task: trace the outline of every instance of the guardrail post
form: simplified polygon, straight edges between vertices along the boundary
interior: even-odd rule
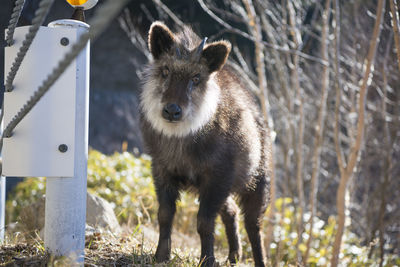
[[[76,59],[76,83],[70,82],[76,86],[75,136],[74,161],[74,178],[66,178],[56,177],[47,179],[46,192],[45,223],[45,246],[52,254],[72,257],[75,261],[83,263],[84,255],[86,210],[87,174],[88,144],[88,122],[89,88],[89,42],[85,49],[80,53]],[[75,28],[78,32],[78,36],[89,30],[89,25],[83,22],[72,20],[59,20],[49,24],[49,27],[57,28],[62,27]],[[61,44],[69,42],[67,40],[61,40]],[[59,147],[60,151],[69,147]]]
[[[6,178],[3,176],[1,176],[0,181],[0,243],[4,241],[5,227],[5,212],[6,194]]]

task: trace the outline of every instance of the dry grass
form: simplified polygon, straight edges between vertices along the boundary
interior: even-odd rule
[[[116,237],[110,233],[104,233],[96,232],[86,236],[85,247],[85,255],[84,266],[156,266],[187,267],[198,266],[199,258],[199,247],[196,237],[190,237],[177,233],[173,235],[174,245],[172,255],[172,259],[168,262],[160,264],[155,263],[153,258],[156,244],[157,234],[153,228],[148,226],[142,226],[133,230],[124,229],[124,233]],[[72,266],[73,264],[67,257],[52,257],[45,249],[42,239],[36,233],[35,238],[27,238],[20,235],[7,238],[4,244],[0,248],[0,266]],[[221,255],[217,254],[217,258],[220,262],[220,266],[225,266],[225,258],[226,252]]]
[[[17,243],[19,244],[7,245],[2,245],[0,248],[0,266],[42,266],[43,263],[47,263],[49,260],[49,256],[46,252],[34,245],[26,243]]]

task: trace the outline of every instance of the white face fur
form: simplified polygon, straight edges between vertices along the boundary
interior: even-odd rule
[[[168,121],[162,117],[162,110],[166,103],[162,103],[162,92],[158,92],[159,85],[157,80],[153,79],[148,79],[144,85],[140,103],[142,109],[145,117],[150,123],[153,128],[158,132],[169,137],[184,137],[190,134],[194,134],[206,125],[213,117],[217,110],[220,97],[220,88],[214,80],[213,74],[211,76],[206,85],[206,91],[200,105],[196,106],[191,102],[183,111],[183,115],[181,120],[177,122],[172,122]]]

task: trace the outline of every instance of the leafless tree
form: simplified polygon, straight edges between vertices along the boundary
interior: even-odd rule
[[[338,266],[338,261],[345,222],[345,197],[348,181],[352,178],[360,153],[363,139],[365,123],[365,108],[366,96],[372,67],[374,63],[377,45],[381,30],[381,25],[385,7],[385,0],[379,0],[378,4],[374,30],[371,39],[368,54],[366,58],[367,62],[361,86],[360,85],[358,104],[358,114],[357,127],[355,133],[355,140],[350,144],[351,148],[347,160],[342,157],[343,153],[339,143],[339,137],[335,134],[335,139],[338,158],[338,162],[340,173],[340,182],[337,194],[338,225],[333,248],[331,262],[331,266],[334,267]],[[338,134],[339,130],[339,114],[336,114],[335,132]],[[339,100],[336,104],[338,111],[340,103]],[[341,90],[337,87],[337,91]]]

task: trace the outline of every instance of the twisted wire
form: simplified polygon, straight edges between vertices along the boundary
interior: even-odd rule
[[[10,70],[7,76],[5,87],[6,92],[9,92],[13,89],[12,85],[18,70],[28,50],[40,27],[44,21],[47,14],[54,0],[42,0],[39,5],[38,9],[36,10],[34,19],[32,20],[32,24],[29,29],[21,46],[14,61]]]
[[[25,0],[16,0],[15,5],[12,12],[8,27],[7,28],[6,37],[5,39],[8,46],[11,46],[13,43],[13,38],[15,30],[25,2]],[[3,118],[4,112],[4,98],[3,101],[1,105],[0,118],[0,122],[1,124]],[[0,143],[0,152],[2,149],[3,140],[1,138]]]
[[[6,38],[7,45],[10,46],[13,44],[13,38],[14,32],[16,27],[23,8],[25,0],[16,0],[12,15],[11,16],[9,23],[9,25],[7,29]]]

